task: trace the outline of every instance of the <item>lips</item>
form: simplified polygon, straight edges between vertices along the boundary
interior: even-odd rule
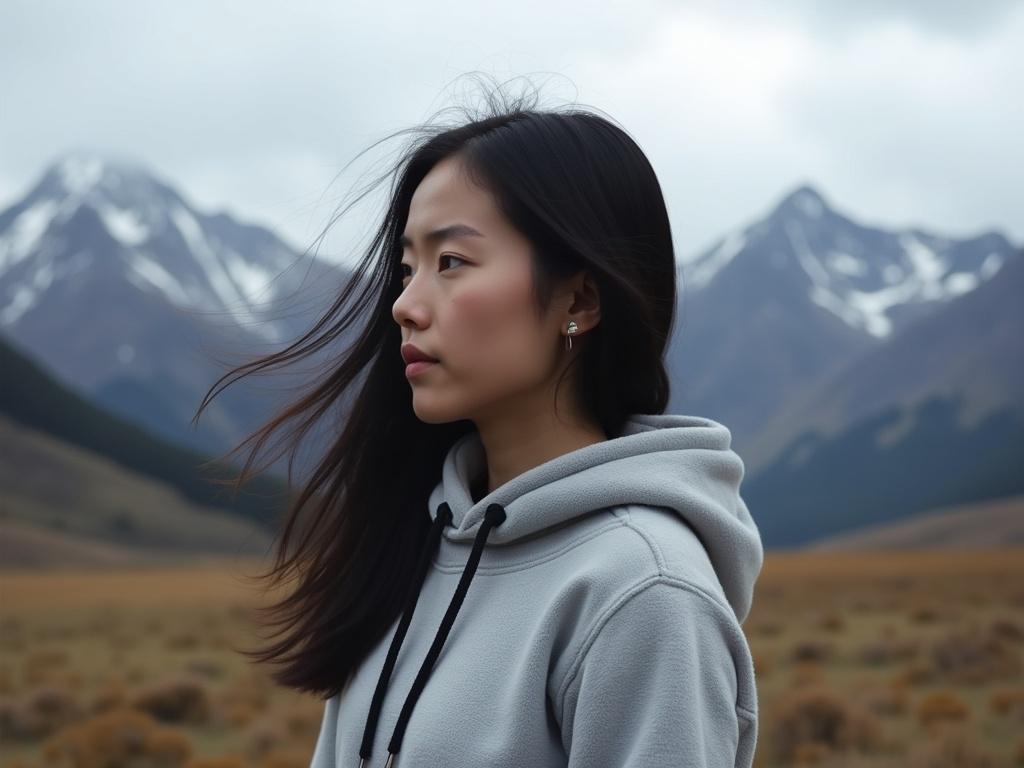
[[[401,350],[402,358],[407,365],[415,362],[439,362],[439,360],[427,354],[411,343],[402,345]]]
[[[412,378],[434,367],[438,363],[430,361],[418,361],[407,364],[405,371],[407,377]]]

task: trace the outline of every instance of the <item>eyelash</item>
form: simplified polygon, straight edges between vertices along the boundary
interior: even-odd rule
[[[440,259],[447,257],[453,258],[464,263],[468,263],[467,260],[454,254],[448,253],[442,253],[439,258]],[[404,264],[404,263],[399,266],[403,271],[401,276],[403,281],[407,277],[411,277],[411,275],[404,272],[404,268],[410,265]]]

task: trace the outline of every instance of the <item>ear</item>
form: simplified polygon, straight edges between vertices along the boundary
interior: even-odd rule
[[[562,317],[562,329],[564,330],[570,320],[575,321],[581,334],[591,330],[600,323],[600,296],[597,284],[589,271],[581,271],[568,280],[565,289],[566,310]]]

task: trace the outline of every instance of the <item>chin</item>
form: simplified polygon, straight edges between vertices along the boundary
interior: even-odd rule
[[[428,396],[421,396],[414,393],[412,403],[414,412],[417,418],[424,423],[441,424],[453,422],[465,418],[461,409],[453,407],[447,404],[429,401],[435,399]]]

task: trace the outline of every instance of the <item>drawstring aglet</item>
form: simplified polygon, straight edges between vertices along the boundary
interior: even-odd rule
[[[392,768],[394,760],[395,754],[390,752],[386,763],[384,768]]]

